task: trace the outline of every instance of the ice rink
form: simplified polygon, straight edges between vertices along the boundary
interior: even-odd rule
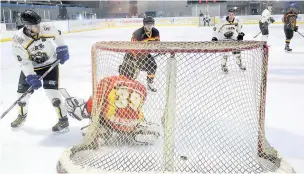
[[[272,25],[270,28],[270,34],[268,44],[270,45],[268,78],[266,104],[266,136],[272,146],[276,148],[281,154],[294,168],[297,173],[304,173],[304,116],[303,112],[304,102],[304,49],[304,38],[295,32],[290,46],[294,51],[291,53],[284,52],[285,37],[282,25]],[[55,112],[43,90],[42,88],[34,93],[30,101],[29,111],[27,120],[24,126],[16,132],[11,130],[10,123],[17,117],[17,111],[15,107],[0,123],[1,145],[0,158],[0,173],[11,174],[19,173],[26,174],[56,174],[56,164],[60,156],[65,149],[80,142],[82,138],[80,128],[88,123],[84,121],[80,122],[70,118],[70,132],[59,135],[53,135],[51,127],[57,123],[57,117]],[[91,93],[91,48],[94,43],[100,41],[129,41],[135,28],[121,28],[117,29],[108,29],[69,34],[64,35],[65,39],[70,51],[70,60],[60,68],[60,86],[65,88],[73,95],[87,99]],[[13,103],[16,99],[16,93],[20,71],[18,63],[12,55],[11,46],[11,42],[1,43],[1,86],[0,90],[1,94],[0,107],[1,113]],[[212,37],[212,27],[158,27],[162,41],[209,41]],[[245,40],[251,40],[259,31],[258,25],[244,25]],[[299,25],[299,32],[304,31],[304,25]]]

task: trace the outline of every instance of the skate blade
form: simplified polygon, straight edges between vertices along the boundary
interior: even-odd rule
[[[228,70],[227,72],[223,71],[222,70],[222,74],[228,74]]]
[[[285,50],[285,52],[289,53],[293,51],[291,51]]]
[[[25,123],[22,123],[17,127],[12,128],[12,131],[16,132],[20,131],[24,124]]]
[[[70,131],[71,130],[67,127],[68,128],[65,128],[59,131],[53,132],[54,135],[58,135],[66,133]]]

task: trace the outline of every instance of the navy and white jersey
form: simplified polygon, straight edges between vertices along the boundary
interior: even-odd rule
[[[217,24],[214,28],[213,37],[215,37],[219,40],[237,40],[237,37],[240,32],[242,32],[242,24],[239,19],[236,18],[235,17],[233,21],[228,21],[228,16],[221,20],[219,24]]]
[[[40,32],[35,38],[25,35],[26,29],[24,28],[21,29],[14,35],[12,45],[12,51],[15,59],[20,63],[21,69],[26,76],[32,74],[36,74],[34,70],[36,70],[51,66],[57,59],[56,56],[56,47],[64,45],[64,42],[61,36],[61,31],[55,28],[52,23],[40,23]]]

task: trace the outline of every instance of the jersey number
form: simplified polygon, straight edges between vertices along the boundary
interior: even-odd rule
[[[134,91],[130,92],[128,89],[129,88],[121,88],[121,87],[117,89],[116,94],[117,98],[114,103],[118,108],[125,108],[129,106],[130,107],[134,110],[138,110],[142,102],[140,94]]]

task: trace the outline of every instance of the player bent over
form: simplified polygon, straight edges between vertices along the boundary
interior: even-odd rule
[[[282,20],[284,24],[284,32],[286,37],[285,44],[285,50],[286,52],[290,52],[293,50],[289,47],[290,43],[290,42],[293,37],[294,32],[297,32],[298,30],[298,26],[296,26],[297,13],[296,12],[296,6],[293,2],[290,6],[290,8],[284,15]]]
[[[54,27],[51,23],[41,23],[41,17],[35,12],[31,10],[27,10],[21,14],[21,20],[24,25],[24,28],[20,29],[14,36],[12,44],[12,50],[14,56],[21,66],[21,70],[17,92],[19,97],[31,87],[36,90],[42,87],[42,83],[39,79],[41,75],[45,73],[53,63],[59,59],[61,64],[64,64],[69,58],[69,54],[67,45],[65,45],[61,36],[61,32]],[[69,125],[66,108],[64,102],[61,98],[61,94],[58,90],[59,72],[58,65],[43,79],[43,87],[49,99],[58,115],[59,119],[58,123],[52,127],[52,132],[59,132],[67,129]],[[18,104],[18,108],[19,114],[16,120],[11,123],[11,128],[17,128],[21,126],[27,118],[29,101],[31,94],[35,91],[33,91],[23,98]]]
[[[268,28],[269,24],[275,22],[275,21],[271,16],[272,6],[273,8],[272,4],[268,4],[267,10],[266,8],[262,13],[261,18],[259,22],[259,27],[261,31],[262,35],[261,41],[262,40],[267,42],[268,38],[269,32]]]
[[[136,69],[134,65],[137,61],[132,61],[132,63],[122,65],[120,71],[122,75],[106,77],[99,82],[97,86],[97,93],[95,96],[91,96],[87,102],[85,103],[83,99],[75,98],[74,97],[66,99],[66,104],[68,108],[69,115],[79,120],[86,118],[92,119],[92,122],[87,131],[85,138],[85,145],[82,145],[81,149],[86,148],[98,148],[97,139],[102,139],[106,141],[112,137],[113,131],[124,137],[129,139],[136,144],[152,144],[156,142],[160,135],[161,128],[159,125],[146,121],[144,117],[144,113],[142,112],[142,108],[146,99],[147,93],[145,86],[139,82],[133,79],[136,72]],[[97,112],[92,113],[93,102],[97,102],[94,111],[99,110]],[[98,114],[98,116],[91,116],[91,114]]]
[[[146,71],[147,73],[147,83],[148,89],[152,91],[152,92],[156,92],[158,90],[154,87],[153,83],[157,68],[157,64],[154,57],[151,54],[147,53],[142,53],[138,54],[134,53],[126,53],[125,57],[124,58],[123,64],[128,63],[126,62],[130,59],[138,60],[137,61],[136,67],[137,66],[139,70],[137,71]],[[153,41],[160,41],[160,38],[159,31],[154,27],[155,21],[152,17],[148,16],[143,19],[143,27],[140,28],[135,31],[132,36],[131,41],[135,42],[140,41],[146,42]]]
[[[228,12],[228,16],[224,19],[215,27],[214,28],[214,32],[212,40],[213,41],[231,40],[232,41],[236,40],[238,41],[242,41],[245,34],[240,30],[242,30],[242,26],[241,22],[237,19],[235,17],[235,10],[231,8]],[[233,51],[232,54],[234,55],[237,64],[241,70],[246,70],[246,67],[242,64],[241,53],[240,51]],[[222,69],[225,73],[228,73],[227,63],[228,55],[224,55],[222,61],[221,65]]]

